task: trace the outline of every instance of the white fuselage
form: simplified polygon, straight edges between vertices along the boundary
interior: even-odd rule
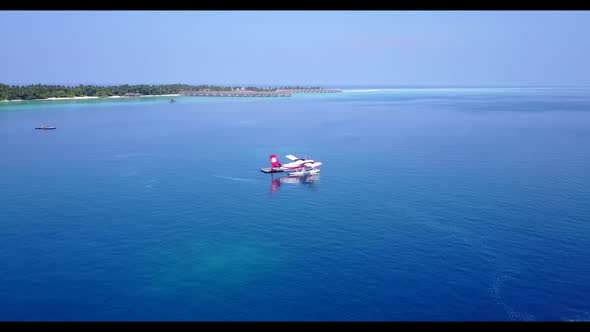
[[[302,169],[304,163],[309,162],[306,160],[301,159],[285,164],[281,165],[281,168],[285,171],[293,171]]]
[[[281,165],[281,169],[285,172],[289,173],[296,172],[301,172],[306,171],[315,170],[323,163],[312,160],[308,159],[298,159],[294,161],[286,164]],[[318,172],[313,173],[304,173],[307,174],[314,174]]]

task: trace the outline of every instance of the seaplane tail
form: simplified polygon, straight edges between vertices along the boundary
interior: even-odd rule
[[[275,154],[271,154],[269,157],[270,162],[271,164],[271,168],[273,168],[281,166],[281,165],[276,155]]]

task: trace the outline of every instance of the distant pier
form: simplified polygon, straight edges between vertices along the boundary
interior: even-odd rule
[[[287,90],[290,91],[293,93],[337,93],[342,92],[342,90],[336,89],[313,88],[312,88],[308,88],[310,89],[291,89]]]
[[[219,97],[289,97],[293,94],[314,93],[337,93],[343,91],[336,89],[312,88],[304,88],[302,89],[287,89],[265,90],[247,90],[243,89],[229,90],[188,90],[180,91],[178,95],[187,96],[196,96]]]
[[[198,96],[221,97],[290,97],[291,93],[287,91],[262,91],[240,90],[235,90],[233,91],[182,91],[178,94],[185,96]]]

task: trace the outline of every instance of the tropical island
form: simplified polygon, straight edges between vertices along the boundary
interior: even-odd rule
[[[246,97],[250,96],[259,97],[288,97],[295,93],[330,93],[341,92],[341,90],[317,87],[291,86],[284,86],[272,88],[224,86],[208,85],[170,84],[150,85],[121,85],[111,86],[89,85],[68,86],[64,85],[44,85],[40,84],[23,86],[0,84],[0,101],[68,99],[89,98],[156,96],[176,96],[180,95],[197,96]]]

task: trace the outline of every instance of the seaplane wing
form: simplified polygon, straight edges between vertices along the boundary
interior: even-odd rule
[[[311,163],[305,163],[303,166],[307,168],[315,168],[320,166],[323,164],[320,162],[315,162]]]
[[[282,165],[282,168],[285,169],[294,169],[301,168],[304,163],[304,161],[300,160],[298,160],[296,161]]]
[[[286,155],[285,157],[290,160],[293,161],[294,161],[300,158],[298,158],[294,156],[289,154],[290,155]]]

